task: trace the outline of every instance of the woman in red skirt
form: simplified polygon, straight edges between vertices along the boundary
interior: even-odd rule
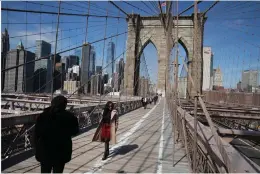
[[[110,100],[105,106],[103,113],[101,125],[101,141],[105,143],[105,147],[104,158],[103,156],[102,160],[106,160],[109,154],[109,142],[111,138],[111,136],[115,136],[113,135],[111,135],[111,125],[112,121],[115,121],[116,125],[116,129],[117,129],[118,121],[117,117],[113,114],[114,112],[114,105]],[[111,117],[115,117],[116,118],[111,118]]]

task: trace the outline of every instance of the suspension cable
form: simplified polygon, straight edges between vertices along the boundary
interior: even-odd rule
[[[156,15],[157,12],[151,9],[145,2],[141,1],[148,9],[154,13],[154,11]]]
[[[25,63],[21,64],[8,68],[7,68],[3,70],[0,71],[3,72],[4,72],[9,70],[12,69],[25,65],[31,63],[44,59],[48,58],[48,57],[52,55],[47,55],[49,56],[44,56],[38,59],[31,61],[29,61]],[[101,41],[106,40],[110,38],[111,38],[127,33],[127,31],[122,33],[121,33],[117,35],[113,35],[105,38],[103,39],[99,39],[90,43],[91,44],[96,43]],[[83,47],[85,45],[80,45],[82,46],[79,46],[69,49],[56,53],[59,54],[64,53],[72,50],[76,50],[75,49]]]
[[[52,68],[52,72],[51,79],[52,77],[51,90],[51,100],[53,99],[54,87],[54,74],[56,62],[57,45],[58,36],[59,28],[60,13],[61,1],[59,1],[59,7],[57,19],[57,23],[56,34],[55,49],[54,56],[53,60],[51,56]]]
[[[136,6],[135,6],[126,1],[121,1],[132,7],[131,6],[139,10],[144,12],[148,14],[152,14]],[[131,2],[131,1],[130,1]],[[153,15],[153,14],[152,15]]]
[[[70,13],[63,13],[65,12],[61,13],[53,12],[45,11],[29,10],[14,9],[12,8],[1,8],[1,10],[6,11],[21,12],[37,13],[48,14],[60,15],[75,16],[79,16],[84,17],[88,16],[91,17],[104,18],[108,17],[109,18],[121,18],[125,19],[125,17],[115,16],[111,16],[95,15],[82,14]]]
[[[109,0],[109,2],[113,5],[123,13],[129,18],[130,18],[129,14],[128,14],[123,10],[121,9],[123,8],[121,8],[112,1]]]

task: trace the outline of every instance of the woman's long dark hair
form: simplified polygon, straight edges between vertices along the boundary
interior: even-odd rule
[[[106,115],[111,112],[114,108],[114,103],[110,101],[108,101],[105,106],[103,114],[103,118],[104,116],[108,116]],[[112,109],[110,111],[109,106],[110,105],[112,105]]]
[[[57,96],[51,101],[50,114],[54,114],[58,112],[63,111],[66,109],[67,105],[67,100],[64,96],[58,95],[60,96]]]

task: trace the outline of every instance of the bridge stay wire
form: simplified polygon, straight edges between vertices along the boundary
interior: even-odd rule
[[[176,126],[175,124],[175,127],[179,129],[178,130],[176,136],[179,136],[179,134],[185,134],[182,136],[186,137],[186,138],[183,139],[184,143],[188,158],[191,162],[192,158],[193,160],[192,162],[194,163],[194,156],[193,158],[191,157],[196,155],[193,155],[200,152],[196,152],[200,150],[196,143],[195,138],[196,135],[197,137],[197,129],[194,134],[186,131],[186,123],[184,118],[185,116],[185,112],[180,114],[180,112],[179,111],[176,115],[178,116],[177,119],[181,119],[180,124]],[[182,107],[181,104],[180,100],[179,91],[173,95],[171,94],[174,92],[170,91],[168,92],[172,95],[170,95],[166,97],[168,104],[169,109],[171,107],[169,106],[174,106],[174,105],[181,108]],[[192,137],[193,134],[193,147],[194,146],[196,147],[191,150],[193,150],[193,154],[188,153],[187,140],[187,135],[188,136]],[[183,72],[185,68],[187,73],[188,73],[188,77],[191,82],[192,82],[193,79],[191,77],[187,68],[187,64],[186,62],[187,57],[185,57],[185,58],[183,68],[182,66],[182,70]],[[203,105],[201,103],[205,102],[199,97],[202,97],[198,95],[198,96],[194,98],[197,98],[197,103],[194,99],[194,108],[196,108],[195,104],[196,102],[198,106],[198,101],[201,106]],[[245,49],[240,47],[244,47],[238,44],[235,43],[234,45],[237,46],[237,47],[245,50],[244,53],[245,55],[247,51],[249,55],[253,52],[251,50],[251,52]],[[234,70],[234,66],[228,65],[228,68],[226,69],[231,69],[232,73],[230,74],[233,74]],[[193,168],[195,168],[194,170],[198,170],[196,168],[196,166],[199,167],[198,165],[200,164],[196,163],[194,164],[192,164]],[[223,57],[220,58],[224,60],[223,61],[229,62],[231,59],[231,57],[228,57],[228,59],[224,59]],[[235,58],[233,58],[233,63],[236,60],[240,59],[244,56],[242,54],[241,57]],[[180,58],[184,59],[182,56],[178,55],[178,49],[174,50],[177,52],[176,55],[178,57],[182,57]],[[178,73],[175,73],[177,74],[177,80],[174,80],[174,83],[179,83],[178,77]],[[254,36],[254,33],[247,32],[249,36]],[[197,109],[195,110],[194,111],[194,118],[196,118]],[[203,112],[204,114],[206,109],[207,112],[207,109],[204,105],[204,109],[202,106]],[[109,93],[102,95],[102,99],[106,97]],[[103,103],[100,100],[98,104],[99,106],[95,106],[98,107]],[[120,99],[121,95],[119,95],[119,99],[118,99],[117,103],[120,103]],[[116,40],[118,37],[118,29],[117,27],[117,31]],[[178,62],[175,62],[175,66],[179,67],[178,66]],[[82,34],[86,34],[86,39],[87,37],[87,33],[90,33],[86,31],[87,32]],[[177,139],[178,141],[179,137],[175,137],[174,140]],[[230,51],[231,52],[235,52],[232,48]],[[89,115],[93,114],[94,110],[89,114]],[[26,33],[25,35],[27,36],[31,34]],[[246,40],[243,40],[244,43],[247,43]],[[259,61],[259,57],[258,59],[258,65],[260,65]],[[224,152],[220,150],[221,154],[226,152]],[[120,19],[121,18],[117,18],[118,22]],[[194,149],[198,149],[197,150],[195,153]],[[260,57],[260,48],[259,50],[259,55]],[[121,90],[123,91],[126,89],[124,88]],[[215,122],[215,121],[212,117],[211,119]],[[226,39],[228,38],[224,37],[225,40],[228,40]],[[242,30],[236,30],[242,32]],[[124,35],[126,35],[127,32],[123,34]],[[178,47],[178,44],[176,44],[176,47]],[[144,57],[144,61],[146,61],[145,59],[145,55]],[[112,63],[116,62],[114,61],[110,62]],[[46,83],[50,83],[52,81],[50,81]],[[208,119],[206,113],[206,119]],[[33,129],[31,128],[27,129],[29,130]],[[22,135],[25,135],[25,133],[22,133]],[[177,23],[177,29],[178,27],[178,22]],[[125,50],[123,53],[124,56],[125,52]],[[149,72],[148,74],[148,75],[150,79]],[[170,110],[171,113],[174,111]],[[86,17],[88,18],[89,16],[87,15]],[[237,61],[237,65],[238,63],[240,61]],[[104,69],[102,65],[102,70]],[[178,72],[178,68],[174,70],[177,70]],[[81,102],[81,97],[80,99],[80,104]],[[227,166],[230,166],[226,164],[224,164]],[[196,37],[193,39],[196,40]],[[100,93],[100,97],[101,99],[101,94]],[[147,71],[147,67],[143,67],[146,68]],[[135,85],[136,86],[138,83],[135,84]],[[197,123],[193,126],[197,125]],[[89,25],[87,28],[90,27]],[[104,41],[105,43],[105,40],[101,40]],[[176,41],[176,40],[174,40],[175,43]],[[62,73],[61,71],[60,76]],[[92,78],[88,81],[89,82]],[[169,85],[171,83],[168,83],[168,84]],[[86,103],[89,104],[90,102]],[[229,167],[228,170],[226,171],[229,171]],[[42,23],[41,20],[40,23]],[[179,40],[177,39],[177,42]],[[226,53],[225,53],[226,55],[228,54]],[[136,68],[135,71],[137,71]],[[138,81],[140,80],[138,79],[137,79]],[[175,113],[171,114],[174,115],[174,114]],[[214,134],[212,135],[216,136]],[[28,13],[30,12],[25,12]],[[107,16],[106,19],[108,18]],[[106,27],[108,26],[107,24]],[[250,43],[253,44],[255,43]],[[238,69],[238,64],[237,67]],[[85,85],[84,83],[83,86]],[[170,89],[172,88],[167,88]],[[111,97],[112,99],[112,94]],[[174,99],[176,100],[171,100]],[[81,104],[80,107],[82,106]],[[179,16],[178,14],[177,16]],[[178,19],[176,20],[178,21]],[[62,23],[61,21],[60,23]],[[10,22],[9,24],[11,24]],[[41,31],[40,33],[42,33]],[[178,36],[178,32],[177,33]],[[244,61],[246,61],[245,59]],[[118,79],[120,79],[119,77]],[[167,80],[169,81],[169,79]],[[194,80],[196,80],[195,78]],[[178,103],[177,101],[178,99]],[[182,128],[182,130],[180,129]],[[214,130],[212,131],[214,132]],[[190,135],[191,133],[192,135]],[[224,170],[226,170],[225,168]],[[197,3],[198,5],[198,2]],[[8,14],[8,11],[7,12]],[[41,16],[41,13],[40,14]],[[26,22],[27,24],[27,21]],[[141,44],[142,46],[142,43]],[[104,56],[103,57],[104,59]],[[176,78],[175,76],[174,77]],[[193,82],[194,84],[194,81]],[[127,101],[127,98],[126,99]],[[203,101],[200,101],[201,100]],[[241,124],[242,126],[242,123]],[[181,126],[182,124],[182,127]],[[195,158],[196,160],[196,157]]]
[[[153,15],[153,13],[147,12],[147,11],[136,6],[130,3],[132,1],[121,1],[128,5],[137,9],[144,12],[149,15]]]
[[[31,131],[33,129],[34,125],[32,126],[29,129],[27,129],[27,131]],[[26,133],[25,132],[24,133],[22,133],[22,135],[20,137],[22,137],[25,136],[25,134],[27,134],[27,132]],[[114,63],[115,60],[119,58],[119,55],[118,58],[117,58],[113,61],[110,64],[112,63]],[[140,37],[137,42],[142,39]],[[6,151],[6,153],[9,153],[9,151]],[[56,77],[53,78],[52,80],[55,79]],[[73,96],[71,95],[69,96],[68,98],[70,98],[70,96]],[[46,83],[50,83],[51,81],[48,82]],[[69,50],[73,50],[74,48]],[[147,67],[145,67],[147,71]],[[123,52],[124,55],[125,51]],[[127,49],[130,49],[131,47]],[[104,97],[107,96],[105,95]],[[148,32],[147,34],[149,34]],[[137,69],[135,71],[137,71]],[[118,31],[117,31],[118,34]],[[104,68],[102,69],[103,70]],[[136,84],[137,85],[138,83]],[[81,99],[80,102],[81,102]],[[120,100],[120,98],[119,99]],[[87,32],[86,33],[87,33]],[[125,33],[126,34],[126,33]],[[145,36],[144,36],[145,37]],[[133,45],[134,46],[134,45]],[[145,60],[144,60],[145,61]],[[146,63],[145,64],[146,64]],[[22,66],[22,65],[21,65]],[[146,66],[147,66],[147,65]],[[61,73],[60,74],[61,74]],[[119,78],[120,79],[120,78]],[[138,79],[139,80],[139,79]],[[100,103],[99,103],[100,104]],[[81,107],[81,106],[80,106]],[[93,110],[94,111],[94,110]]]
[[[143,5],[144,4],[153,14],[157,14],[157,12],[150,7],[143,1],[141,1]]]
[[[228,171],[230,171],[230,161],[225,150],[221,141],[217,133],[215,126],[214,126],[206,107],[204,102],[201,97],[198,88],[195,84],[188,70],[185,60],[183,60],[183,63],[185,68],[188,73],[189,80],[190,80],[192,85],[197,91],[197,96],[195,96],[202,107],[204,113],[208,122],[212,133],[216,142],[217,142],[218,148],[219,149],[224,162],[226,166]],[[192,155],[196,155],[197,147],[197,142],[196,144],[197,138],[197,122],[195,117],[194,125],[195,131],[195,136],[193,141],[195,148],[193,152],[194,154]],[[197,1],[195,1],[194,4],[194,19],[195,23],[194,26],[194,30],[199,30],[197,29],[196,29],[198,24],[197,23],[196,18],[197,20]],[[174,92],[174,97],[173,101],[177,111],[178,106],[177,105],[177,93],[179,92]],[[192,157],[193,162],[192,167],[196,172],[196,163],[196,159],[195,162],[193,158]],[[197,107],[197,103],[195,99],[195,115],[194,115],[196,118]],[[195,34],[194,39],[195,39],[194,42],[198,41],[197,38],[197,34]],[[178,78],[176,78],[174,83],[178,83]],[[224,171],[227,170],[222,168],[223,172]],[[196,49],[195,52],[199,50],[195,48]],[[195,55],[199,56],[198,53]],[[176,64],[176,68],[178,65],[179,64]],[[177,67],[175,71],[176,73],[177,69]],[[174,114],[177,117],[176,113]],[[176,39],[177,41],[179,40],[177,39]],[[174,85],[177,86],[177,85],[178,84]],[[175,126],[176,128],[176,123]]]
[[[39,74],[45,71],[47,71],[46,69],[42,69],[44,70],[40,71],[32,76],[26,79],[29,80],[33,78]],[[52,82],[50,81],[40,87],[39,89],[34,92],[38,92],[48,84]],[[121,55],[125,53],[124,51],[122,54],[115,59],[115,61],[120,58]],[[54,77],[54,79],[61,75],[61,73],[58,74]],[[109,64],[105,66],[102,70],[104,70]],[[10,67],[10,69],[17,68],[15,67]],[[22,66],[25,64],[21,64],[18,66]],[[84,84],[80,87],[82,87],[87,84]],[[20,82],[19,84],[23,83],[24,82]],[[28,64],[31,62],[27,62]],[[114,62],[110,62],[110,64],[112,63]],[[44,58],[47,57],[46,55]],[[36,62],[38,60],[37,58]],[[8,70],[9,69],[5,70],[8,71]],[[89,82],[91,80],[90,78]],[[126,31],[125,34],[127,33]],[[41,59],[40,57],[39,60]],[[12,88],[7,88],[10,89]],[[75,92],[77,92],[76,90]]]

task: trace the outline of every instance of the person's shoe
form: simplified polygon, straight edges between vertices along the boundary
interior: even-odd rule
[[[106,151],[102,159],[102,160],[106,160],[109,155],[109,151]]]

